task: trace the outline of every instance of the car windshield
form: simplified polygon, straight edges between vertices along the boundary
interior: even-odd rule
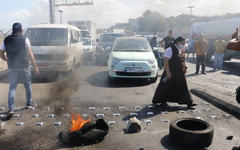
[[[83,37],[89,37],[90,36],[88,31],[81,31],[82,38]]]
[[[123,34],[104,34],[102,38],[102,41],[105,42],[112,42],[113,43],[114,42],[116,38],[121,37],[123,37]]]
[[[125,51],[136,51],[147,52],[151,50],[151,48],[149,44],[146,40],[142,39],[120,39],[118,40],[117,40],[115,45],[114,46],[113,51],[120,51],[118,52]]]
[[[91,39],[83,39],[83,45],[91,45]]]
[[[68,40],[68,31],[67,29],[51,28],[29,28],[26,33],[26,37],[28,37],[30,39],[32,47],[33,46],[63,46],[67,44]]]

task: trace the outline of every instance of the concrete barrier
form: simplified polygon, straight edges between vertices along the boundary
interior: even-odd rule
[[[191,93],[192,93],[197,96],[206,101],[217,107],[226,112],[234,116],[239,119],[240,119],[240,107],[237,106],[227,102],[226,100],[218,98],[209,94],[204,91],[200,89],[191,89]]]

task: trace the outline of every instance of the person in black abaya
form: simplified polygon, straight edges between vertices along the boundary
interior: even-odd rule
[[[164,56],[164,71],[161,78],[160,82],[155,92],[152,102],[155,106],[156,105],[160,104],[160,106],[164,107],[168,106],[167,102],[174,102],[180,104],[186,104],[189,109],[193,108],[192,107],[198,105],[194,103],[193,102],[193,101],[187,85],[185,74],[187,68],[185,64],[185,54],[184,50],[185,40],[183,37],[178,37],[174,42],[174,44],[165,51]]]

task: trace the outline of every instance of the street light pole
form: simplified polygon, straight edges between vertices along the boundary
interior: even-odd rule
[[[58,10],[58,11],[60,14],[60,24],[62,24],[62,15],[63,11],[62,10]]]

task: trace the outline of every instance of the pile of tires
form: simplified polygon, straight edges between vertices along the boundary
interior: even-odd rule
[[[170,139],[174,144],[183,146],[187,147],[196,148],[203,148],[208,147],[211,145],[213,138],[214,131],[213,126],[206,122],[202,120],[193,118],[182,118],[171,122],[169,131],[169,135]]]

